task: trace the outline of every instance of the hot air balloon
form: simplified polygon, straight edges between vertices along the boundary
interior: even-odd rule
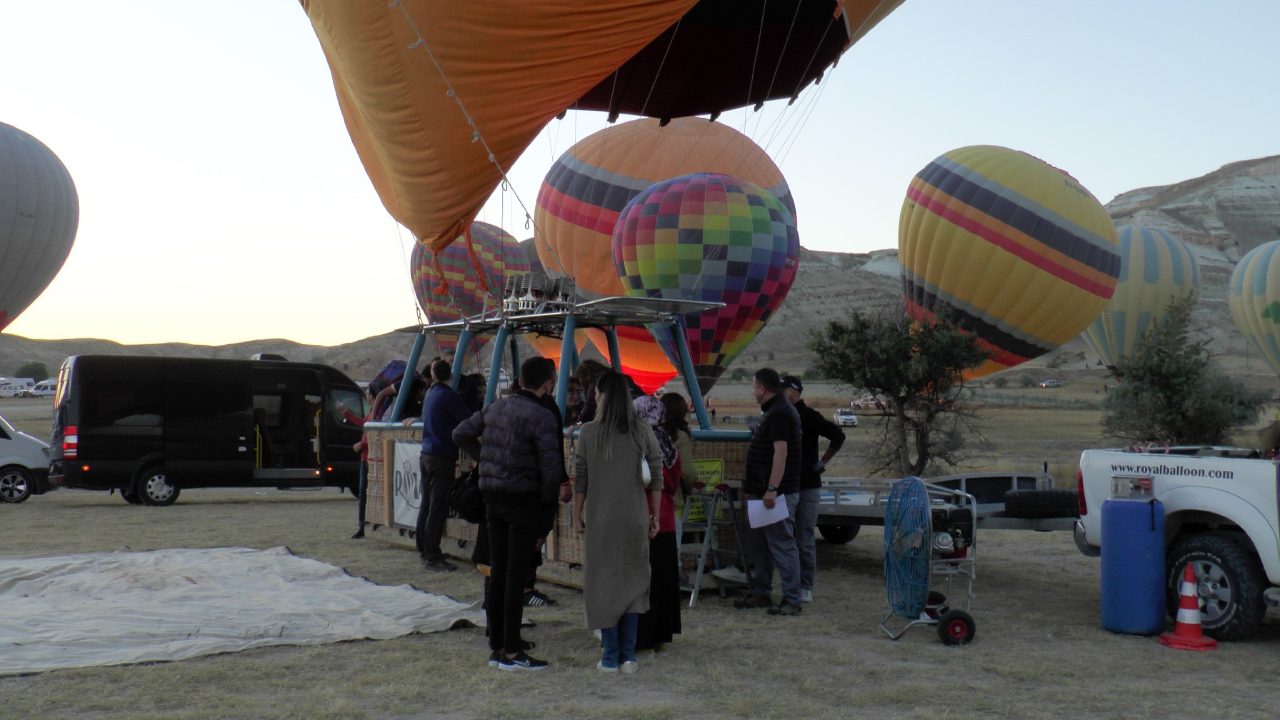
[[[548,3],[508,0],[466,4],[442,0],[301,0],[331,69],[340,108],[357,151],[386,209],[421,241],[438,252],[463,233],[512,164],[552,118],[570,108],[642,115],[665,119],[718,112],[794,96],[822,75],[845,50],[897,7],[902,0],[795,0],[788,2],[701,0],[595,0],[589,3]]]
[[[1114,292],[1120,267],[1113,224],[1102,205],[1070,175],[1026,153],[995,146],[975,146],[956,149],[937,158],[912,179],[900,216],[899,249],[908,314],[926,323],[944,311],[963,328],[977,336],[990,358],[966,376],[975,378],[1005,369],[1046,353],[1077,336],[1102,311]]]
[[[535,213],[535,245],[540,261],[555,274],[566,274],[574,278],[581,294],[588,297],[621,295],[625,292],[613,264],[612,235],[619,214],[626,204],[655,182],[695,172],[715,172],[741,178],[767,189],[785,205],[794,217],[794,205],[784,177],[768,155],[748,137],[727,126],[696,118],[682,118],[662,127],[656,119],[633,120],[592,134],[565,152],[549,171],[539,191]],[[644,328],[619,328],[617,332],[623,371],[632,376],[643,389],[660,387],[677,373],[664,352]],[[603,355],[609,355],[608,344],[602,332],[592,331],[592,341]]]
[[[38,140],[25,132],[0,122],[0,332],[4,329],[40,295],[60,270],[70,252],[78,226],[78,198],[74,184],[66,168],[52,151]]]
[[[1233,320],[1241,332],[1275,372],[1280,374],[1280,251],[1280,239],[1260,245],[1249,252],[1239,262],[1231,275],[1228,286],[1228,301]]]
[[[697,378],[704,393],[712,387],[729,364],[742,352],[785,299],[798,271],[799,239],[791,213],[781,201],[759,186],[719,174],[696,173],[656,183],[634,198],[621,212],[612,240],[618,274],[630,296],[724,302],[721,310],[686,315],[683,319],[685,336]],[[668,328],[654,327],[653,332],[674,363],[679,359]]]
[[[477,221],[470,226],[471,244],[470,252],[466,243],[459,241],[447,246],[442,253],[433,254],[418,243],[414,246],[410,261],[413,285],[419,302],[430,323],[448,322],[494,310],[500,306],[506,275],[529,272],[530,265],[523,249],[513,237],[498,227]],[[456,344],[442,336],[436,339],[440,352],[451,353]],[[470,348],[473,352],[484,343],[477,337]]]
[[[1124,226],[1117,229],[1120,270],[1115,292],[1103,311],[1084,331],[1083,338],[1107,366],[1115,366],[1122,357],[1131,357],[1147,330],[1163,318],[1170,303],[1197,293],[1200,280],[1198,262],[1186,244],[1158,228],[1139,226]]]

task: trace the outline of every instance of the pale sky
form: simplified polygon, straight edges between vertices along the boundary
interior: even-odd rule
[[[0,119],[39,138],[59,155],[77,184],[81,216],[75,247],[57,279],[6,332],[33,338],[99,337],[130,343],[177,341],[210,344],[279,337],[321,345],[347,342],[417,323],[408,260],[412,239],[383,209],[358,160],[340,117],[328,68],[304,12],[295,0],[219,0],[215,2],[65,0],[0,0]],[[1276,0],[907,0],[790,109],[770,105],[761,113],[733,112],[720,118],[764,146],[784,172],[796,201],[802,246],[851,253],[896,247],[898,214],[906,187],[916,171],[945,151],[970,144],[998,144],[1029,152],[1071,173],[1105,203],[1123,191],[1195,178],[1227,163],[1280,153],[1280,97],[1273,50],[1280,14]],[[513,196],[532,208],[543,176],[560,153],[605,124],[601,114],[572,114],[550,126],[512,169],[512,192],[497,193],[481,218],[523,239],[532,236]]]

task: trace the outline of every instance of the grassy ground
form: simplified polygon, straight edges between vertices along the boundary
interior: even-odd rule
[[[674,718],[766,717],[991,718],[1270,717],[1280,698],[1273,671],[1280,619],[1273,610],[1259,638],[1204,654],[1167,650],[1152,639],[1112,635],[1099,626],[1098,561],[1080,556],[1066,533],[981,532],[974,612],[978,639],[966,648],[943,647],[929,627],[914,628],[899,642],[889,641],[877,627],[885,612],[880,536],[874,527],[847,545],[820,544],[816,599],[799,618],[773,618],[760,611],[738,611],[713,592],[683,617],[685,630],[667,654],[643,658],[635,676],[602,676],[594,670],[597,646],[585,628],[581,595],[573,590],[548,588],[560,606],[527,611],[537,625],[527,633],[553,667],[538,674],[501,673],[487,667],[483,630],[472,628],[378,642],[353,642],[306,648],[271,648],[169,663],[59,671],[0,679],[0,718],[386,718],[559,717]],[[168,547],[287,546],[297,554],[335,564],[381,584],[408,583],[467,602],[480,599],[482,578],[467,569],[443,576],[424,573],[415,553],[373,540],[353,541],[355,502],[337,491],[191,490],[170,508],[135,507],[106,494],[61,490],[18,505],[0,505],[0,556],[23,556]],[[1020,468],[1048,461],[1057,476],[1072,475],[1080,449],[1096,444],[1098,416],[1084,388],[1055,390],[1005,390],[1011,399],[985,420],[993,467]],[[3,405],[0,413],[37,435],[46,434],[47,413]],[[854,429],[843,459],[853,469],[872,428]],[[961,589],[944,589],[956,604]],[[19,599],[0,593],[0,606]]]

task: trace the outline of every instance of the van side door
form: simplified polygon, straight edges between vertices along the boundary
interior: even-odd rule
[[[165,463],[175,482],[192,486],[242,485],[252,479],[254,460],[253,428],[248,367],[235,364],[182,360],[166,362]]]

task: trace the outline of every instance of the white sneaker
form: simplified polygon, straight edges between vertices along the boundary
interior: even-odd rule
[[[811,589],[801,589],[800,594],[800,599],[802,604],[812,603],[813,598],[813,594]]]
[[[747,579],[746,574],[741,570],[735,567],[727,567],[710,572],[715,577],[728,582],[747,584]]]
[[[596,666],[599,671],[605,673],[613,673],[618,672],[618,667],[614,667],[606,666],[603,662],[603,660],[598,661]]]
[[[638,669],[638,663],[635,661],[624,661],[619,668],[622,673],[631,674],[636,673]]]

